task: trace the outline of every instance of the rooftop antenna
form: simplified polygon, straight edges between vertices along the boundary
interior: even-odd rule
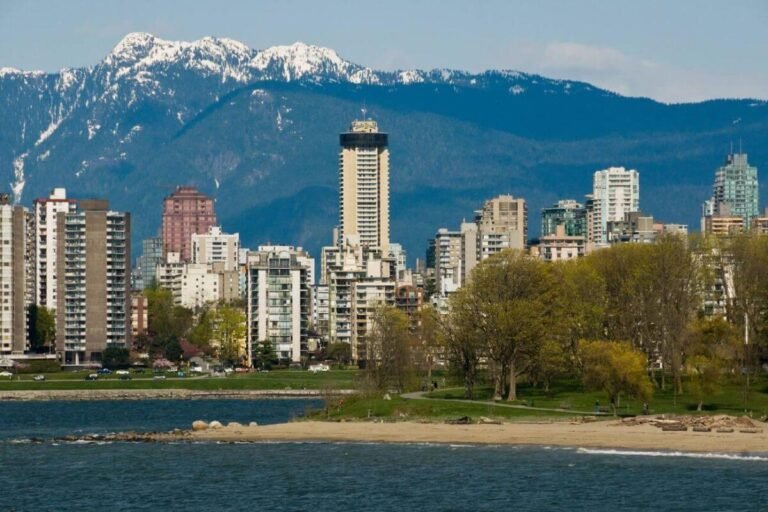
[[[362,117],[364,121],[366,120],[367,110],[365,103],[364,103],[362,108],[361,109]]]
[[[742,139],[740,136],[739,145],[739,153],[741,154],[743,153],[742,148]]]
[[[732,156],[733,152],[733,141],[730,141],[730,153]]]

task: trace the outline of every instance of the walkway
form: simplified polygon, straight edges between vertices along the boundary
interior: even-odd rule
[[[497,402],[488,400],[449,399],[426,397],[427,392],[414,392],[401,394],[401,397],[405,399],[446,401],[479,405],[483,405],[516,409],[521,409],[533,411],[555,412],[580,415],[607,416],[611,414],[603,412],[597,413],[593,411],[581,411],[569,409],[557,408],[547,408]],[[454,389],[461,389],[459,388],[451,388]]]

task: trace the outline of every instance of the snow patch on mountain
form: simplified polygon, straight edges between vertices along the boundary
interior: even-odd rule
[[[19,204],[21,201],[23,192],[26,182],[24,168],[24,162],[29,153],[30,152],[24,152],[13,160],[14,181],[11,185],[11,189],[14,197],[14,204]]]
[[[301,42],[297,42],[291,45],[272,47],[257,53],[248,65],[252,68],[261,71],[269,71],[275,68],[285,81],[297,80],[309,75],[324,73],[329,73],[338,77],[344,76],[348,77],[351,72],[357,71],[359,67],[340,58],[334,50],[327,48],[310,45]]]
[[[407,85],[413,83],[417,83],[424,82],[424,78],[420,71],[416,70],[408,70],[404,71],[400,71],[398,74],[398,78],[401,83]]]

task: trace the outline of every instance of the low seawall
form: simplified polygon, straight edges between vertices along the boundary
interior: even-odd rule
[[[294,389],[276,390],[197,390],[175,389],[124,389],[120,390],[106,389],[104,390],[42,390],[0,391],[0,401],[58,400],[134,400],[157,399],[268,399],[309,398],[322,398],[330,393],[326,390],[298,390]],[[333,390],[332,395],[346,395],[354,393],[354,390]]]

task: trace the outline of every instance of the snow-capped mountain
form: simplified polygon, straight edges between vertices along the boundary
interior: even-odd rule
[[[135,232],[139,238],[156,231],[162,196],[176,183],[192,183],[221,199],[217,206],[226,229],[241,231],[246,244],[269,240],[315,247],[325,242],[335,221],[336,136],[365,107],[392,136],[393,238],[402,240],[412,252],[439,226],[453,223],[470,212],[485,195],[508,191],[528,198],[531,212],[562,195],[578,198],[589,190],[591,170],[614,163],[638,167],[643,176],[644,208],[658,215],[685,209],[691,216],[672,219],[693,222],[698,201],[705,196],[711,168],[721,161],[721,139],[738,130],[758,167],[763,144],[748,145],[768,133],[765,102],[728,101],[668,107],[645,99],[625,98],[581,82],[551,79],[515,71],[491,70],[478,74],[448,69],[379,71],[346,60],[332,49],[300,43],[257,50],[231,39],[207,37],[194,42],[168,41],[147,33],[132,33],[123,38],[100,62],[91,67],[48,73],[0,67],[0,182],[25,204],[54,186],[67,186],[74,196],[104,196],[118,208],[134,211]],[[694,186],[689,169],[705,169],[688,203],[680,199],[679,187]],[[669,204],[664,203],[665,190],[677,190]],[[430,207],[413,210],[420,203]]]

